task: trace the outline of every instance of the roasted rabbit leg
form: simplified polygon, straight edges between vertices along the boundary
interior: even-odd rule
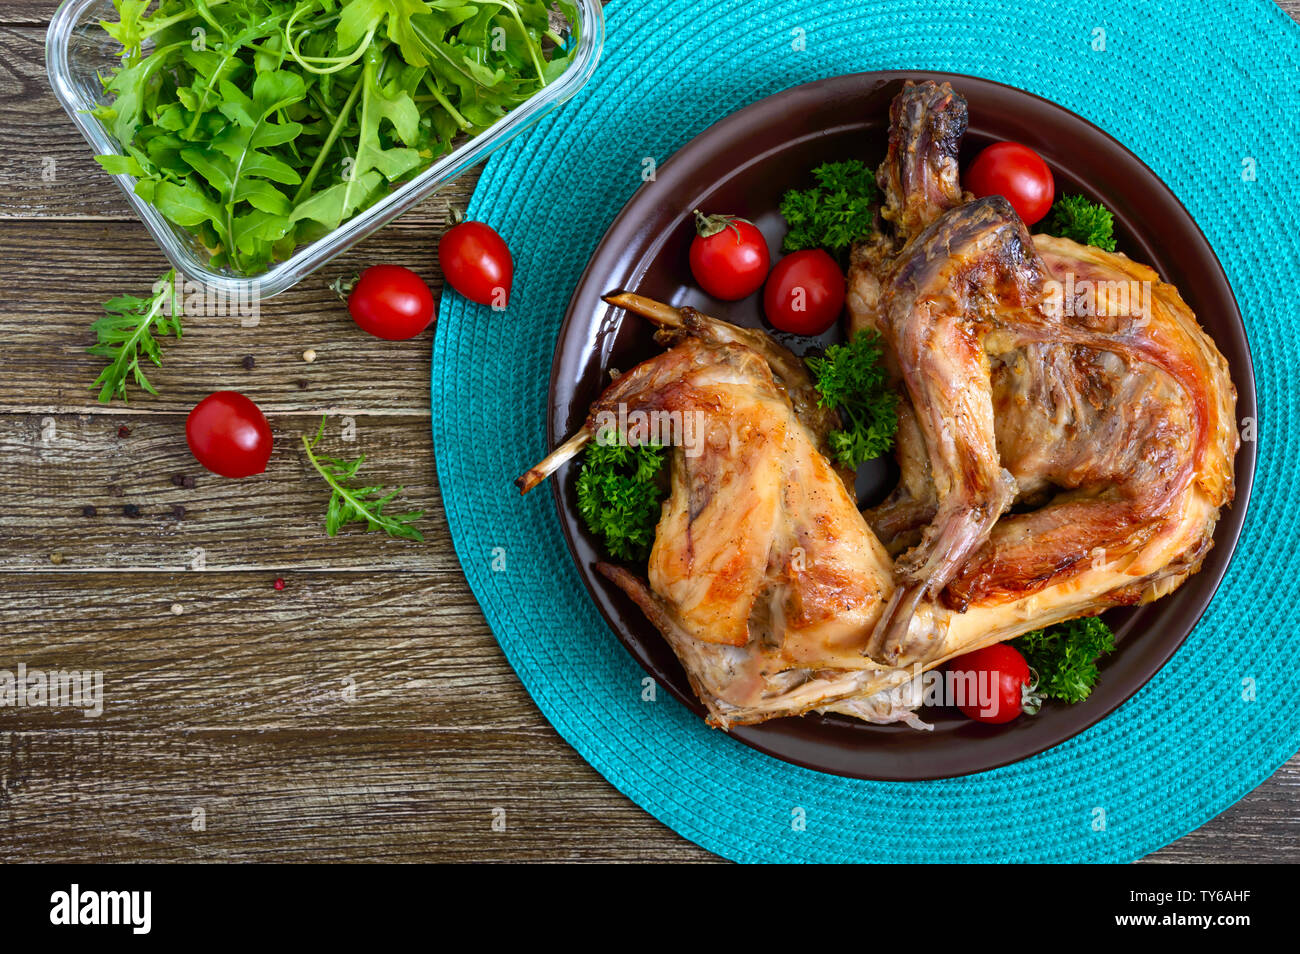
[[[889,272],[881,324],[886,342],[906,388],[916,424],[929,452],[929,472],[936,488],[936,510],[919,543],[900,557],[895,567],[900,585],[874,644],[877,658],[893,663],[897,658],[912,612],[922,599],[934,600],[984,541],[1017,495],[1016,481],[1001,464],[995,434],[988,361],[982,338],[1001,311],[1019,312],[1040,297],[1041,275],[1033,255],[1025,255],[1030,239],[1004,198],[990,197],[945,212],[907,245]]]
[[[953,91],[950,84],[929,82],[914,84],[909,82],[891,103],[889,143],[886,158],[877,171],[877,182],[883,194],[882,218],[893,225],[891,245],[897,250],[946,211],[973,199],[961,188],[957,152],[968,123],[968,109],[965,99]]]
[[[892,553],[914,547],[899,560],[901,587],[870,650],[884,663],[910,656],[906,610],[917,597],[917,569],[937,569],[924,593],[957,610],[1017,603],[1037,593],[1039,610],[1054,613],[1061,598],[1075,601],[1081,614],[1166,594],[1201,564],[1220,508],[1232,498],[1232,458],[1238,444],[1232,421],[1235,393],[1223,359],[1174,289],[1126,258],[1042,235],[1030,239],[1012,211],[997,200],[961,203],[948,183],[957,141],[927,131],[932,127],[953,128],[965,105],[937,88],[908,87],[896,99],[890,151],[879,172],[887,209],[908,209],[893,237],[874,236],[854,250],[849,299],[852,329],[873,328],[884,334],[891,368],[911,398],[900,408],[898,459],[903,476],[893,495],[867,516]],[[1002,515],[975,547],[968,532],[952,548],[953,529],[984,529],[993,461],[1013,478],[1017,504],[1031,512]],[[988,398],[996,447],[991,454],[985,429],[956,456],[973,470],[955,470],[948,459],[952,431],[968,435],[966,406],[977,403],[982,421]],[[914,274],[943,278],[942,269],[927,271],[932,242],[966,300],[916,292]],[[970,272],[963,261],[989,254],[994,267]],[[955,327],[941,320],[954,305],[966,315]],[[910,159],[908,177],[892,171]],[[988,230],[982,244],[975,222]]]
[[[671,459],[671,492],[664,505],[644,581],[625,568],[602,564],[597,567],[640,606],[678,653],[715,726],[734,725],[836,704],[871,687],[891,688],[907,676],[888,672],[862,653],[893,588],[892,563],[859,512],[850,490],[819,449],[820,438],[796,408],[813,413],[816,404],[797,399],[807,372],[784,360],[783,350],[762,335],[687,313],[679,323],[650,302],[624,298],[619,301],[656,314],[673,347],[618,377],[592,407],[586,432],[607,415],[660,412],[698,421],[695,447],[674,446]],[[881,721],[912,718],[906,708],[896,710],[883,698],[862,711]],[[554,470],[553,461],[528,471],[532,475]]]
[[[1035,244],[1056,286],[1081,289],[1070,303],[1050,295],[1043,307],[1015,316],[985,341],[992,363],[991,381],[1001,460],[1026,488],[1048,488],[1056,493],[1034,512],[1007,516],[949,586],[944,599],[954,609],[1036,591],[1069,577],[1085,562],[1111,562],[1129,555],[1169,528],[1191,506],[1205,514],[1202,532],[1179,558],[1186,566],[1169,577],[1179,582],[1196,569],[1209,548],[1218,510],[1233,498],[1233,458],[1240,443],[1234,422],[1235,392],[1224,360],[1173,286],[1163,283],[1153,271],[1124,257],[1051,236],[1036,236]],[[1131,593],[1115,593],[1114,602],[1152,598],[1174,588],[1168,580],[1155,592],[1146,582]]]
[[[849,287],[850,334],[869,329],[885,334],[882,285],[898,255],[910,240],[944,212],[974,199],[960,187],[957,151],[968,122],[966,100],[947,83],[906,84],[891,104],[888,153],[877,171],[877,183],[884,197],[877,232],[853,248]],[[900,394],[896,448],[902,479],[888,499],[865,514],[880,538],[895,556],[919,542],[921,530],[933,520],[938,504],[926,445],[894,352],[887,348],[884,356],[891,378]]]

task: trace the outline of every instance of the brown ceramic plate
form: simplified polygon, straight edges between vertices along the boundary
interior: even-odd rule
[[[1080,192],[1114,210],[1119,249],[1177,286],[1228,360],[1238,392],[1238,419],[1257,415],[1253,371],[1245,332],[1230,286],[1212,249],[1186,210],[1157,176],[1121,144],[1093,125],[1051,102],[1011,87],[972,77],[924,72],[880,72],[826,79],[784,91],[723,118],[681,149],[632,197],[598,246],[573,296],[557,343],[552,372],[548,426],[553,447],[582,425],[590,405],[609,381],[609,368],[626,369],[658,352],[648,322],[602,303],[602,294],[627,289],[679,306],[687,304],[744,326],[764,327],[759,294],[735,304],[714,301],[693,285],[687,259],[693,208],[729,212],[754,220],[776,252],[786,230],[777,208],[785,190],[808,187],[810,170],[822,161],[861,158],[876,166],[885,153],[888,105],[905,80],[948,80],[970,103],[970,125],[961,150],[963,163],[992,140],[1015,140],[1035,148],[1054,169],[1058,194]],[[1171,596],[1145,607],[1108,611],[1106,618],[1118,635],[1118,649],[1103,661],[1100,681],[1087,701],[1074,705],[1050,703],[1037,715],[1001,727],[976,723],[949,709],[921,709],[935,731],[922,733],[900,725],[876,726],[838,715],[786,718],[730,731],[731,738],[784,761],[833,774],[883,780],[933,779],[983,771],[1037,754],[1087,729],[1137,692],[1176,651],[1206,609],[1228,565],[1245,516],[1255,464],[1255,444],[1246,443],[1236,460],[1237,497],[1218,523],[1214,546],[1201,571]],[[602,555],[578,515],[575,498],[576,466],[568,465],[552,481],[561,521],[576,563],[596,603],[623,645],[658,682],[692,710],[704,714],[668,644],[624,594],[593,570]],[[892,464],[877,460],[862,471],[857,486],[863,501],[883,499],[897,477]],[[799,354],[840,339],[838,328],[818,340],[777,335]]]

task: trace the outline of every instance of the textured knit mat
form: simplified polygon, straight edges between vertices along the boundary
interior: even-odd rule
[[[796,861],[1133,860],[1200,826],[1260,783],[1300,747],[1300,635],[1297,631],[1300,415],[1295,395],[1300,207],[1300,31],[1268,0],[1103,3],[1000,0],[936,3],[931,0],[618,0],[609,7],[604,60],[587,90],[489,163],[468,211],[502,230],[517,259],[516,290],[504,315],[444,295],[433,357],[433,427],[439,480],[459,560],[501,646],[541,710],[567,741],[617,788],[684,837],[730,859]],[[553,348],[568,299],[593,248],[640,181],[643,156],[663,160],[720,117],[776,91],[821,77],[878,69],[940,70],[988,77],[1048,97],[1098,124],[1136,152],[1181,198],[1216,248],[1236,292],[1252,343],[1261,407],[1259,462],[1251,509],[1236,558],[1209,612],[1171,662],[1127,704],[1087,732],[1041,755],[1005,768],[953,780],[903,784],[846,780],[788,766],[712,730],[661,691],[653,703],[641,701],[642,672],[600,618],[571,563],[548,488],[520,499],[511,480],[546,453],[546,399]]]

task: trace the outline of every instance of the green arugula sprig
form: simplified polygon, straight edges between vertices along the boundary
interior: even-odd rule
[[[658,476],[665,460],[664,448],[652,445],[629,446],[621,443],[602,443],[594,441],[587,446],[577,481],[578,508],[589,530],[601,539],[606,549],[614,558],[629,561],[645,559],[651,547],[666,491],[660,486]]]
[[[315,438],[301,437],[309,461],[332,490],[326,513],[325,523],[327,535],[334,537],[343,526],[352,523],[365,523],[367,531],[381,530],[390,536],[423,542],[424,537],[414,523],[423,516],[423,510],[394,515],[383,512],[385,507],[401,494],[403,487],[388,492],[382,485],[353,487],[347,486],[355,477],[365,459],[364,454],[351,461],[315,454],[315,447],[323,435],[328,417],[323,417]]]
[[[91,386],[100,388],[98,401],[107,404],[117,397],[127,402],[127,386],[131,381],[150,394],[157,394],[141,367],[141,357],[146,357],[157,366],[161,366],[161,350],[155,335],[174,334],[177,339],[182,337],[181,318],[183,308],[174,270],[169,270],[155,284],[148,299],[127,295],[108,300],[103,306],[105,314],[92,323],[91,328],[96,333],[97,343],[86,349],[90,354],[111,359]]]
[[[1109,626],[1097,617],[1077,619],[1025,634],[1012,642],[1038,676],[1038,691],[1040,695],[1072,703],[1080,702],[1089,695],[1100,674],[1097,662],[1100,657],[1115,649],[1114,635]]]
[[[1053,204],[1045,229],[1048,234],[1068,238],[1080,243],[1097,247],[1109,252],[1115,251],[1116,241],[1113,235],[1113,214],[1103,205],[1091,202],[1081,195],[1064,195]]]
[[[123,64],[103,81],[109,102],[92,110],[120,143],[124,154],[96,157],[108,172],[135,177],[135,192],[210,252],[212,266],[253,275],[335,228],[452,150],[455,138],[479,133],[565,72],[578,46],[552,30],[546,0],[157,0],[113,0],[119,18],[100,25],[122,48]],[[557,7],[577,34],[577,10],[571,0],[556,0]]]
[[[791,190],[784,195],[779,210],[790,226],[782,246],[787,253],[813,248],[823,248],[832,254],[842,258],[852,244],[870,234],[873,229],[878,192],[873,171],[865,162],[851,160],[821,164],[812,171],[817,184],[806,190]]]
[[[829,433],[828,442],[837,462],[852,470],[892,449],[897,428],[897,394],[890,386],[882,362],[882,353],[879,334],[871,330],[863,330],[854,335],[848,343],[827,348],[824,357],[811,356],[805,359],[814,379],[821,406],[836,410],[847,427]]]

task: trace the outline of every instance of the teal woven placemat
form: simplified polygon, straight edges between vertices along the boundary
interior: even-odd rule
[[[1300,363],[1293,304],[1300,300],[1300,246],[1295,225],[1300,203],[1300,31],[1268,0],[1105,3],[1002,0],[938,3],[927,0],[621,0],[609,7],[605,58],[588,90],[488,164],[468,212],[500,229],[517,256],[516,286],[508,312],[499,313],[444,295],[433,355],[433,428],[439,481],[459,560],[501,646],[541,710],[567,741],[617,788],[680,834],[727,858],[749,861],[1129,861],[1195,829],[1251,790],[1300,747],[1300,643],[1297,636],[1297,402],[1290,379]],[[566,303],[591,252],[617,212],[640,184],[644,157],[660,162],[718,118],[768,94],[812,79],[875,69],[933,69],[983,76],[1040,94],[1091,120],[1127,144],[1174,189],[1209,237],[1233,282],[1252,342],[1261,407],[1259,461],[1252,505],[1236,558],[1212,607],[1174,659],[1135,697],[1095,728],[1038,757],[995,771],[953,780],[905,784],[845,780],[784,765],[711,730],[664,693],[642,702],[642,672],[598,616],[572,564],[547,490],[520,499],[511,480],[546,453],[546,396],[553,348]]]

